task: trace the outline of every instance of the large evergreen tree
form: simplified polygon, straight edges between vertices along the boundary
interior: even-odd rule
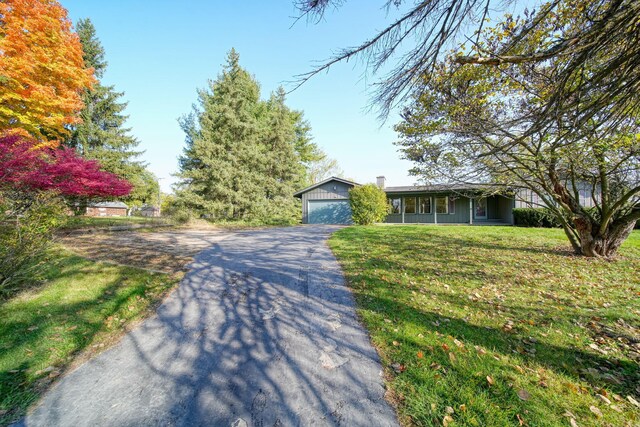
[[[181,180],[177,189],[177,196],[180,203],[203,215],[217,219],[239,220],[244,219],[267,221],[292,221],[298,216],[293,192],[305,184],[306,172],[304,162],[313,160],[319,151],[308,135],[310,129],[300,113],[286,107],[284,90],[280,89],[266,101],[260,100],[260,88],[258,82],[239,65],[239,56],[233,48],[229,53],[222,72],[215,81],[210,81],[208,89],[198,91],[199,104],[191,114],[182,119],[181,124],[186,134],[187,145],[179,162]]]
[[[115,91],[114,86],[103,85],[100,81],[106,71],[107,63],[102,45],[97,37],[95,27],[89,19],[80,19],[77,24],[77,33],[81,41],[85,66],[94,70],[94,75],[98,80],[91,89],[85,90],[82,97],[85,106],[80,113],[81,123],[74,127],[66,144],[74,148],[86,158],[98,160],[104,169],[129,181],[135,187],[126,201],[131,204],[152,203],[157,199],[158,184],[155,178],[138,158],[142,152],[135,150],[140,142],[130,135],[130,128],[124,126],[128,116],[123,113],[128,104],[120,100],[125,93]]]

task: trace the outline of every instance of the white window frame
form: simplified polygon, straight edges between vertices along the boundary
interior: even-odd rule
[[[418,210],[417,199],[417,197],[403,197],[402,207],[402,211],[406,214],[417,214]],[[413,199],[414,201],[414,211],[413,213],[409,212],[406,211],[406,203],[407,199]]]
[[[434,199],[435,211],[437,215],[444,215],[449,214],[449,197],[447,196],[434,196]],[[445,205],[444,203],[445,208],[445,212],[438,212],[438,199],[445,199]]]
[[[433,205],[430,196],[418,196],[417,199],[418,213],[421,214],[432,214],[433,212]],[[422,212],[422,206],[420,202],[420,199],[424,199],[428,200],[428,204],[429,210],[428,212]]]

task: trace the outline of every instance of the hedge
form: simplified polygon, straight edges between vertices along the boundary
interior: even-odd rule
[[[547,208],[515,208],[513,210],[514,222],[516,226],[527,227],[535,227],[556,228],[560,227],[560,224],[552,213]]]
[[[554,215],[546,208],[513,208],[514,223],[516,226],[527,227],[559,228],[561,226]],[[637,221],[635,225],[635,229],[640,229],[640,221]],[[592,210],[596,208],[588,208]]]

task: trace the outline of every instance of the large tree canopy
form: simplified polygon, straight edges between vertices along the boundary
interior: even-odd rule
[[[300,112],[290,110],[285,104],[285,94],[281,88],[264,101],[260,99],[260,87],[256,80],[238,64],[239,58],[235,50],[231,50],[222,72],[215,81],[210,81],[208,89],[199,90],[199,107],[181,121],[186,135],[187,145],[180,160],[179,184],[177,193],[178,202],[195,210],[199,213],[216,219],[273,221],[277,220],[292,221],[298,216],[293,192],[305,185],[306,177],[306,166],[320,157],[317,147],[308,136],[309,129]]]
[[[18,130],[44,141],[61,139],[67,133],[66,126],[78,122],[77,112],[82,108],[81,92],[92,84],[92,69],[84,67],[82,48],[77,35],[72,32],[66,10],[56,1],[46,0],[5,0],[0,3],[0,86],[0,132]]]
[[[571,58],[547,90],[552,94],[544,111],[550,116],[556,108],[577,108],[575,92],[603,86],[605,81],[614,74],[624,71],[625,81],[611,88],[618,104],[627,105],[637,96],[640,80],[640,28],[637,24],[640,13],[640,3],[635,0],[558,0],[533,2],[537,9],[528,13],[526,24],[509,28],[512,37],[491,47],[480,43],[479,36],[491,13],[492,18],[513,5],[515,1],[483,0],[430,0],[418,1],[394,0],[384,2],[388,13],[392,16],[394,10],[399,16],[387,27],[356,47],[345,49],[312,71],[301,76],[300,84],[336,63],[360,56],[366,58],[366,65],[375,73],[389,65],[393,68],[378,82],[375,100],[385,118],[392,107],[419,88],[424,78],[432,74],[436,65],[453,50],[456,54],[455,62],[461,64],[484,64],[489,65],[539,62],[556,57]],[[341,6],[346,0],[297,0],[296,4],[303,15],[313,19],[321,19],[328,8]],[[616,51],[579,86],[572,85],[572,76],[595,56],[605,54],[612,51]],[[581,120],[586,120],[601,108],[596,99],[580,105]]]
[[[542,4],[534,11],[525,10],[518,18],[508,15],[488,29],[484,19],[493,5],[491,1],[439,0],[416,3],[409,12],[370,42],[345,52],[335,60],[345,59],[361,53],[372,55],[375,68],[386,63],[404,40],[415,36],[416,45],[409,48],[395,70],[380,84],[378,98],[384,111],[408,93],[412,101],[402,114],[402,122],[396,126],[404,156],[417,163],[413,173],[427,180],[500,183],[514,189],[525,188],[538,194],[546,206],[556,214],[575,250],[588,256],[612,256],[630,232],[640,215],[637,207],[640,200],[640,66],[640,2],[628,0],[611,1],[557,0]],[[321,13],[332,1],[305,2],[307,13]],[[593,196],[594,210],[585,206],[585,191]],[[472,30],[462,39],[462,32]]]

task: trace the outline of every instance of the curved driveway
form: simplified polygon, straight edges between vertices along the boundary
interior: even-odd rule
[[[329,226],[302,226],[234,233],[198,255],[180,286],[158,310],[156,315],[125,336],[119,344],[86,363],[60,380],[43,398],[37,408],[21,423],[31,426],[138,426],[142,425],[191,426],[289,426],[304,425],[384,426],[397,424],[394,412],[384,399],[384,390],[379,361],[365,331],[356,318],[352,295],[345,285],[339,266],[325,243],[327,238],[336,228]]]

